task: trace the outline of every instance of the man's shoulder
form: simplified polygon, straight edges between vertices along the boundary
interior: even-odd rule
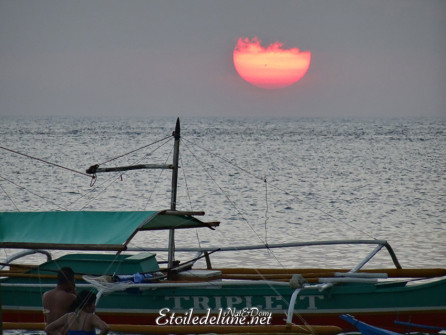
[[[56,289],[54,289],[56,288],[52,289],[43,293],[43,297],[44,299],[50,297],[55,294]]]
[[[43,300],[51,300],[55,299],[60,300],[60,299],[67,300],[74,300],[76,297],[76,295],[70,292],[67,292],[63,290],[55,288],[56,289],[53,289],[44,293],[43,296]]]
[[[66,292],[66,291],[61,290],[56,293],[55,292],[55,296],[57,296],[57,299],[72,300],[76,299],[76,295],[70,292]]]

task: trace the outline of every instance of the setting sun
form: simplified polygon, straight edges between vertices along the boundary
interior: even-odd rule
[[[261,41],[256,37],[251,40],[248,38],[239,38],[238,42],[233,53],[233,60],[235,68],[239,75],[248,82],[258,87],[269,89],[276,89],[286,87],[295,83],[305,75],[309,67],[311,59],[311,54],[309,51],[301,52],[298,48],[284,49],[282,42],[276,42],[265,48],[261,45]]]

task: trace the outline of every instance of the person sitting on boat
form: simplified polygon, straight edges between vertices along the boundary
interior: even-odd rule
[[[56,320],[68,312],[76,297],[74,273],[72,269],[68,267],[64,267],[59,270],[57,276],[57,287],[44,293],[42,298],[45,320],[47,324],[48,324]]]
[[[73,305],[74,311],[66,314],[46,326],[45,331],[50,333],[53,332],[58,331],[63,334],[74,335],[96,335],[95,329],[100,329],[100,335],[104,335],[108,333],[109,329],[108,325],[94,313],[95,309],[96,295],[91,291],[87,290],[83,290],[78,295]]]

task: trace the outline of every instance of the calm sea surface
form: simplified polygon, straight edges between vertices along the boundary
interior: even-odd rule
[[[213,247],[337,239],[386,239],[393,247],[403,267],[446,267],[446,121],[417,119],[365,120],[293,119],[250,120],[231,119],[181,119],[182,135],[177,209],[206,211],[205,221],[221,221],[221,226],[214,231],[205,228],[189,231],[177,231],[176,247]],[[72,169],[68,170],[1,149],[0,190],[0,211],[77,210],[157,210],[170,208],[170,174],[165,170],[149,170],[120,173],[100,174],[94,186],[90,186],[90,178],[77,172],[84,172],[90,165],[112,166],[149,163],[170,164],[172,158],[174,119],[147,119],[117,120],[60,118],[37,119],[3,119],[0,123],[0,146]],[[213,264],[217,266],[308,267],[316,266],[353,267],[371,248],[347,247],[313,247],[296,249],[214,254]],[[138,234],[132,246],[166,248],[167,233]],[[370,266],[392,267],[390,257],[382,250]],[[0,260],[12,254],[13,250],[1,250]],[[194,256],[179,253],[177,258],[184,261]],[[165,260],[165,253],[158,253],[159,260]]]

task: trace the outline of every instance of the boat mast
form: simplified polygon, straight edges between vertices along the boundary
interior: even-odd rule
[[[105,168],[100,168],[99,165],[94,165],[87,169],[85,173],[92,174],[94,178],[96,173],[104,172],[108,172],[125,171],[139,169],[171,169],[172,171],[171,205],[170,210],[175,213],[176,209],[177,187],[178,178],[179,158],[180,134],[180,121],[177,117],[176,125],[175,129],[173,133],[174,141],[173,165],[162,165],[144,164],[129,166]],[[170,229],[169,232],[168,259],[168,266],[169,268],[173,267],[175,259],[174,258],[175,248],[174,233],[175,233],[174,229]],[[192,214],[200,215],[202,213],[196,212]]]
[[[171,199],[171,211],[175,211],[176,209],[177,186],[178,178],[178,167],[179,157],[180,135],[180,121],[178,117],[177,119],[175,130],[173,134],[174,138],[174,150],[173,157],[172,176]],[[175,249],[175,238],[174,240],[175,230],[170,228],[169,233],[168,258],[168,268],[173,267],[175,259],[174,257]]]

